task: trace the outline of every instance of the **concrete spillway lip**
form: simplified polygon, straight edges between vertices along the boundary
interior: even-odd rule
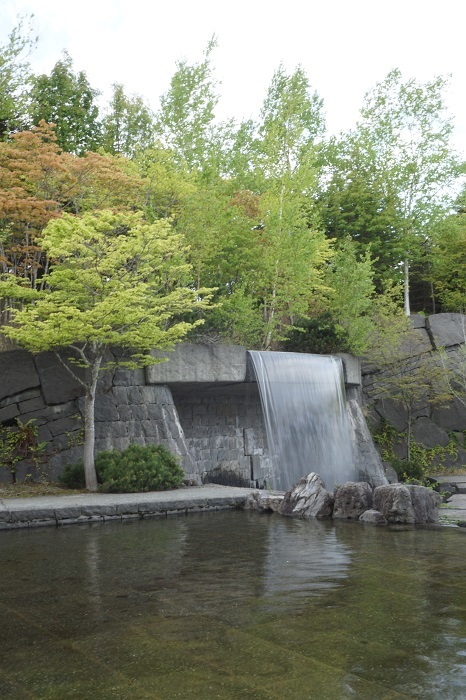
[[[258,489],[245,488],[208,484],[203,486],[182,488],[171,491],[125,494],[106,494],[92,493],[61,496],[49,496],[29,498],[6,498],[0,500],[0,530],[58,525],[81,524],[114,520],[139,519],[153,517],[166,517],[170,515],[194,513],[241,508],[249,495]]]

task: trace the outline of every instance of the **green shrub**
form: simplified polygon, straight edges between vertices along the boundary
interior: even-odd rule
[[[114,451],[105,451],[98,454],[95,460],[95,464],[100,491],[118,493],[157,491],[177,488],[183,480],[184,472],[177,459],[164,447],[160,445],[141,446],[137,445],[132,445],[122,452]],[[70,488],[85,488],[83,462],[65,466],[65,470],[59,480]]]
[[[77,462],[72,464],[67,464],[64,468],[62,474],[58,477],[58,481],[68,488],[73,489],[85,489],[85,484],[84,465],[82,459]]]

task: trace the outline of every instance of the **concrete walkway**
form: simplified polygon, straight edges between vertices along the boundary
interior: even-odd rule
[[[466,494],[455,494],[448,499],[447,503],[441,504],[440,509],[440,524],[445,525],[456,525],[461,524],[462,527],[466,527]]]
[[[48,496],[28,498],[10,498],[0,499],[0,530],[56,525],[78,524],[116,520],[136,519],[241,508],[247,497],[258,489],[232,487],[209,484],[204,486],[183,488],[171,491],[128,494],[80,494],[61,496]],[[466,493],[460,493],[450,497],[447,503],[440,505],[440,525],[455,526],[462,522],[466,528]]]
[[[61,525],[100,522],[111,520],[137,519],[149,517],[166,517],[172,514],[182,514],[240,508],[244,503],[248,495],[258,489],[232,487],[208,484],[204,486],[184,488],[171,491],[128,494],[82,494],[59,496],[49,496],[29,498],[6,498],[0,500],[0,530],[55,525]]]

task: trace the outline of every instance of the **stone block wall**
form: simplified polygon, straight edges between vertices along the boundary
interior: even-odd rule
[[[413,370],[421,367],[426,356],[441,350],[449,366],[458,368],[457,372],[466,377],[466,356],[465,351],[466,329],[466,315],[445,313],[427,317],[415,315],[410,318],[411,324],[416,336],[415,342],[405,351],[409,357],[407,363]],[[451,399],[447,405],[435,406],[426,401],[417,406],[413,416],[413,439],[425,448],[440,446],[446,447],[452,440],[456,445],[457,456],[446,455],[444,462],[445,466],[462,468],[466,466],[466,394],[459,397]],[[380,383],[381,374],[376,368],[362,365],[362,382],[368,422],[375,431],[384,421],[399,433],[395,453],[398,458],[402,459],[406,457],[406,437],[407,417],[406,412],[398,402],[380,392]]]
[[[173,391],[174,400],[189,450],[195,463],[196,470],[203,482],[218,483],[245,486],[253,485],[262,487],[269,477],[270,462],[265,455],[266,445],[265,429],[258,388],[255,383],[242,383],[235,387],[221,387],[196,390]]]
[[[269,481],[272,466],[266,454],[266,437],[258,387],[255,381],[245,348],[237,346],[197,346],[181,345],[176,348],[170,361],[141,370],[130,371],[121,369],[103,374],[99,383],[95,410],[96,452],[108,449],[124,449],[131,444],[161,444],[180,457],[188,483],[208,482],[249,486],[263,486]],[[39,429],[39,440],[46,443],[46,462],[41,469],[48,478],[57,478],[66,463],[73,463],[82,457],[83,425],[83,386],[66,369],[54,353],[43,353],[33,356],[21,350],[0,353],[0,423],[4,426],[15,426],[17,418],[23,422],[34,419]],[[358,444],[354,448],[355,460],[362,473],[373,468],[374,458],[370,450],[370,439],[360,426],[361,420],[353,411]],[[360,392],[360,372],[359,361],[349,356],[343,356],[347,389],[355,396]],[[30,464],[18,464],[18,479],[32,472]],[[9,480],[8,473],[0,468],[0,479]]]
[[[6,427],[16,425],[18,418],[23,424],[33,419],[38,427],[38,441],[46,443],[44,459],[40,471],[49,478],[56,478],[61,472],[65,464],[74,462],[82,457],[83,428],[83,388],[63,366],[54,353],[41,353],[34,357],[21,349],[0,353],[0,423]],[[144,370],[118,370],[101,375],[95,409],[96,452],[108,449],[124,449],[132,443],[143,444],[162,444],[180,457],[188,480],[198,481],[194,463],[189,452],[169,387],[157,385],[147,386]],[[39,476],[29,462],[17,464],[18,479],[22,479],[28,474]],[[0,480],[7,481],[10,477],[6,469],[0,469]]]

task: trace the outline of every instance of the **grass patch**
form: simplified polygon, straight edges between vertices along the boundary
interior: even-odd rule
[[[57,496],[74,495],[78,493],[87,493],[83,490],[69,489],[60,484],[50,483],[0,483],[0,498],[31,498],[45,496]]]

